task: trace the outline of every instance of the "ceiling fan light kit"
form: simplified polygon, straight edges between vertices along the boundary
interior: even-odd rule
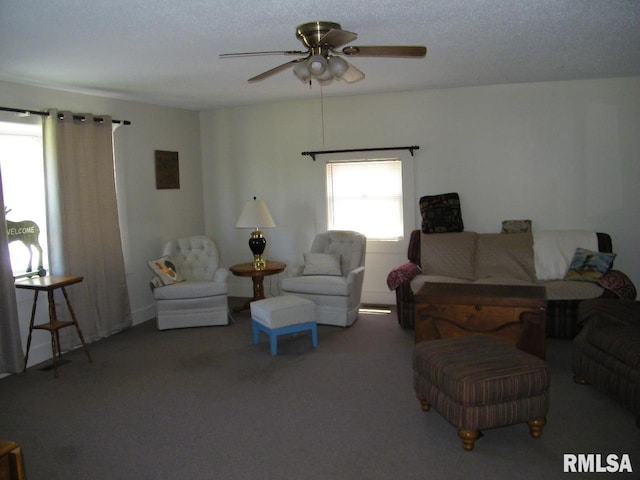
[[[340,57],[332,55],[327,58],[319,54],[314,55],[307,59],[303,59],[295,64],[293,71],[296,76],[306,83],[311,77],[322,82],[330,81],[334,78],[341,78],[349,67],[348,63]]]
[[[320,76],[325,72],[328,62],[326,58],[319,54],[317,54],[310,57],[307,62],[309,71],[312,75],[316,76]]]
[[[331,56],[329,59],[329,68],[331,72],[335,77],[340,78],[346,72],[349,67],[348,63],[342,58],[337,56]]]
[[[295,50],[220,54],[221,57],[237,57],[278,54],[287,55],[301,55],[305,57],[290,61],[266,71],[249,79],[250,82],[260,81],[293,66],[293,73],[302,81],[307,82],[313,79],[323,82],[328,82],[334,79],[341,79],[348,83],[353,83],[363,79],[365,74],[340,56],[397,57],[416,58],[425,57],[427,50],[425,46],[352,46],[344,47],[341,51],[337,49],[357,38],[357,34],[342,29],[340,24],[333,22],[317,21],[299,25],[296,29],[296,37],[307,47],[307,51],[293,51]]]

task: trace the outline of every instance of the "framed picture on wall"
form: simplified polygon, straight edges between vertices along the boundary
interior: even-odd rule
[[[178,152],[155,150],[156,189],[180,189],[179,164]]]

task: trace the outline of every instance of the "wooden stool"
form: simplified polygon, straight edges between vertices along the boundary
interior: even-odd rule
[[[261,331],[269,336],[271,355],[277,355],[277,337],[286,334],[296,334],[303,331],[310,331],[311,335],[312,347],[316,348],[318,344],[317,327],[315,320],[315,305],[312,301],[293,295],[285,295],[252,302],[250,306],[251,311],[253,339],[254,344],[259,344],[259,335]]]
[[[85,342],[74,312],[66,292],[65,287],[73,284],[82,282],[83,277],[79,276],[46,276],[44,277],[34,277],[24,280],[20,280],[15,283],[16,288],[34,290],[34,294],[25,359],[25,363],[24,370],[26,371],[33,330],[36,329],[46,330],[50,332],[53,358],[54,377],[58,377],[57,366],[57,361],[61,356],[61,350],[59,338],[59,330],[66,327],[75,326],[77,332],[89,362],[93,362]],[[49,316],[49,322],[44,324],[34,325],[38,296],[40,291],[46,291],[48,296]],[[58,320],[55,306],[54,291],[57,289],[61,289],[71,316],[72,321],[64,321]]]
[[[23,457],[21,447],[14,442],[0,440],[0,479],[15,480],[26,480],[26,476]]]
[[[415,346],[413,356],[414,388],[423,409],[427,412],[432,407],[457,428],[465,450],[473,450],[475,439],[479,437],[480,430],[521,423],[529,423],[531,437],[537,438],[541,436],[549,406],[549,393],[548,366],[545,361],[515,348],[504,341],[490,336],[476,335],[421,342]]]

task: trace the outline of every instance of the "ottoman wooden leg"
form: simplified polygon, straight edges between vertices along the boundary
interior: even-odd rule
[[[431,406],[429,402],[420,395],[417,395],[417,397],[421,405],[422,410],[425,411],[430,411]]]
[[[470,451],[474,449],[474,443],[476,439],[480,436],[480,432],[477,430],[471,430],[459,429],[458,434],[462,441],[463,447],[466,451]]]
[[[573,378],[575,383],[582,385],[589,385],[589,382],[584,378],[580,376],[576,375],[575,374]]]
[[[530,430],[530,435],[534,438],[539,438],[542,434],[542,429],[546,423],[546,417],[542,417],[535,419],[528,419],[528,423]]]

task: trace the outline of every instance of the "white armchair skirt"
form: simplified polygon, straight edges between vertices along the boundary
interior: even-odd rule
[[[154,290],[154,294],[157,304],[157,328],[161,330],[188,327],[224,325],[229,324],[227,297],[227,283],[218,284],[206,281],[185,281]]]

